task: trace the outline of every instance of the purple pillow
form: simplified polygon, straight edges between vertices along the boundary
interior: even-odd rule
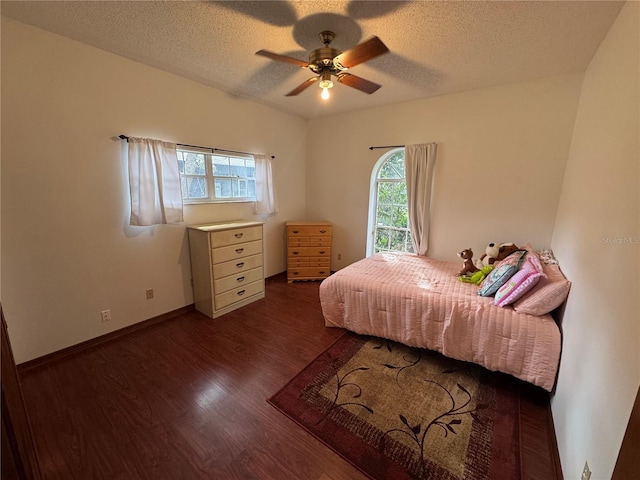
[[[541,277],[546,277],[539,259],[535,253],[530,252],[526,256],[525,260],[520,270],[516,273],[502,286],[498,290],[495,295],[495,304],[502,307],[512,304],[520,298],[530,290],[537,284]]]

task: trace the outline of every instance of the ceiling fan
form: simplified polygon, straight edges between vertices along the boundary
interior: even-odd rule
[[[338,82],[371,95],[382,86],[347,72],[350,68],[370,60],[389,51],[385,44],[376,36],[344,52],[342,52],[329,46],[336,36],[332,31],[322,31],[319,36],[324,46],[310,52],[308,62],[303,61],[289,56],[277,54],[266,50],[259,50],[256,54],[278,61],[292,64],[311,70],[316,76],[309,78],[285,96],[296,96],[315,82],[319,82],[319,87],[323,89],[322,98],[326,99],[330,96],[328,89],[333,87],[332,76],[336,77]]]

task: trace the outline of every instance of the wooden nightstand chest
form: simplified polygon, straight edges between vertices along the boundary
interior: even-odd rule
[[[328,222],[312,222],[286,222],[287,236],[287,281],[290,283],[296,280],[322,280],[330,275],[331,265],[332,224]]]

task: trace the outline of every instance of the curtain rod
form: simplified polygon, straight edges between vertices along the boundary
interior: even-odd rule
[[[212,147],[206,147],[188,144],[176,143],[176,145],[184,147],[190,147],[194,148],[207,149],[212,151],[212,153],[217,151],[222,152],[242,154],[249,155],[255,155],[254,153],[238,151],[223,149]],[[129,138],[127,135],[121,134],[119,138],[128,142]],[[270,158],[274,159],[276,157],[272,155]]]
[[[390,145],[386,146],[371,146],[370,145],[369,150],[387,148],[401,148],[406,146],[404,145]]]

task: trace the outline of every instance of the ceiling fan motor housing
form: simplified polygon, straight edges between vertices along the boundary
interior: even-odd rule
[[[319,73],[326,69],[335,70],[333,59],[342,53],[341,51],[327,46],[328,47],[322,47],[312,51],[309,56],[309,69],[315,73]]]

